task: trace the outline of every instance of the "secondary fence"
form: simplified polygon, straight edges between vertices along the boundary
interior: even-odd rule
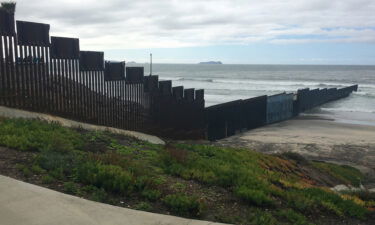
[[[172,89],[172,81],[159,81],[157,76],[144,76],[144,67],[126,67],[124,62],[116,62],[104,61],[104,52],[86,51],[80,51],[79,38],[54,37],[49,35],[50,25],[23,21],[15,21],[14,14],[0,9],[0,105],[56,115],[84,122],[144,132],[170,138],[204,138],[204,91],[177,87]]]
[[[289,94],[283,93],[271,96],[264,96],[243,100],[238,100],[209,107],[206,108],[207,134],[207,138],[210,140],[215,140],[224,138],[238,133],[247,130],[289,119],[304,111],[309,110],[324,103],[346,97],[358,89],[358,85],[351,86],[339,89],[335,88],[325,89],[313,89],[315,90],[305,89],[300,90],[295,94]]]

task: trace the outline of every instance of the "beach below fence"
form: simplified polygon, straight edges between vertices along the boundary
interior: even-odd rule
[[[249,148],[261,152],[271,154],[276,153],[293,152],[298,153],[309,159],[327,161],[354,166],[375,178],[375,126],[364,125],[345,122],[344,120],[335,120],[327,116],[313,116],[305,114],[293,119],[274,124],[269,125],[232,136],[216,142],[217,145],[224,146]]]

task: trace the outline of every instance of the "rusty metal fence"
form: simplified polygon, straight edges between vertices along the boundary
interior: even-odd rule
[[[46,24],[14,20],[14,15],[0,9],[0,105],[56,115],[84,122],[144,132],[170,138],[188,139],[193,138],[204,138],[204,90],[185,89],[179,86],[172,89],[172,81],[158,81],[158,76],[144,76],[144,71],[142,67],[126,67],[125,62],[118,62],[104,61],[104,52],[86,51],[80,51],[79,38],[55,37],[49,35],[50,25]]]

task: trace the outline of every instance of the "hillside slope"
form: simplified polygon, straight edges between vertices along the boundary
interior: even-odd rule
[[[51,124],[37,120],[7,119],[2,118],[0,122],[0,146],[0,173],[14,178],[85,198],[124,207],[154,212],[235,224],[371,224],[374,220],[375,196],[364,191],[356,193],[335,193],[328,188],[340,184],[359,186],[365,178],[359,171],[351,167],[325,163],[308,161],[298,155],[291,153],[280,155],[267,155],[246,149],[232,148],[222,148],[218,146],[171,143],[166,146],[154,145],[124,136],[107,132],[97,132],[62,127],[58,124]]]

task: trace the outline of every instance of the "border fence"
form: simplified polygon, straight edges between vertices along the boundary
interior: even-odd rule
[[[177,87],[172,89],[172,81],[159,81],[157,76],[144,76],[144,67],[126,67],[125,62],[118,62],[104,61],[104,52],[86,51],[80,51],[79,39],[75,38],[59,37],[50,36],[49,32],[50,28],[49,24],[20,21],[15,21],[14,14],[0,9],[0,105],[56,115],[84,122],[144,132],[170,138],[189,139],[204,138],[204,91]]]
[[[209,107],[206,108],[207,134],[207,138],[210,140],[216,140],[231,136],[246,130],[253,129],[268,124],[270,124],[286,120],[298,115],[303,112],[328,102],[349,96],[353,91],[357,91],[358,85],[351,86],[339,89],[335,88],[325,89],[316,89],[312,90],[308,89],[300,89],[296,94],[290,93],[289,94],[285,93],[269,96],[262,96],[244,100],[238,100]]]
[[[186,89],[182,86],[172,87],[172,81],[168,80],[159,81],[158,75],[144,76],[144,67],[127,67],[125,62],[104,61],[104,52],[80,50],[79,39],[75,38],[49,36],[50,25],[46,24],[23,21],[15,21],[14,14],[0,9],[0,105],[32,111],[46,113],[84,122],[143,132],[173,139],[202,139],[217,140],[233,135],[239,132],[288,119],[314,107],[347,96],[359,87],[356,85],[340,89],[335,88],[327,89],[303,89],[294,94],[283,93],[271,96],[262,96],[229,102],[205,108],[204,90]]]

